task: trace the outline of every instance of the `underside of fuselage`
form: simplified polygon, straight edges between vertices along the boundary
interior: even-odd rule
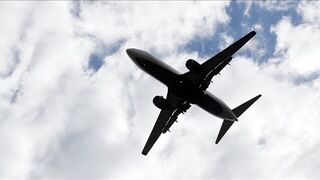
[[[233,121],[237,120],[237,118],[232,112],[228,106],[219,99],[210,93],[206,91],[199,89],[199,85],[192,82],[184,76],[166,64],[162,61],[158,59],[146,52],[140,50],[134,49],[130,49],[126,51],[130,57],[135,63],[139,67],[144,71],[158,80],[167,86],[169,90],[184,101],[197,105],[201,108],[210,113],[221,118]],[[135,51],[133,53],[129,51]]]

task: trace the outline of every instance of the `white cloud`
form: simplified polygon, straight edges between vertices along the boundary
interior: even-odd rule
[[[8,44],[1,44],[1,59],[8,59],[4,64],[1,73],[5,75],[11,69],[13,74],[1,77],[0,104],[0,146],[1,152],[0,177],[11,178],[126,178],[154,177],[171,178],[222,178],[226,177],[241,178],[272,177],[320,177],[316,170],[320,162],[316,160],[319,134],[317,129],[319,116],[319,91],[317,87],[304,84],[297,86],[289,81],[277,79],[278,73],[283,67],[268,64],[259,66],[246,57],[235,56],[232,66],[226,67],[222,72],[222,76],[215,77],[209,90],[228,103],[231,107],[235,107],[261,92],[262,98],[247,111],[231,129],[218,146],[213,144],[222,121],[196,107],[192,107],[186,116],[179,116],[179,124],[174,124],[171,134],[166,134],[161,137],[147,157],[140,155],[141,151],[159,112],[152,104],[152,98],[156,95],[166,95],[166,88],[136,67],[124,52],[127,47],[135,47],[154,52],[175,68],[182,72],[186,71],[184,66],[185,60],[192,58],[202,62],[197,53],[176,52],[183,45],[196,36],[209,36],[214,33],[217,26],[228,22],[229,18],[225,11],[226,4],[202,2],[151,3],[137,2],[130,3],[126,2],[85,2],[80,4],[79,18],[72,15],[71,10],[73,6],[71,2],[49,2],[21,5],[21,12],[31,12],[25,21],[24,14],[15,14],[17,21],[11,21],[12,25],[0,24],[4,31],[11,35],[6,36]],[[287,69],[304,73],[310,70],[296,69],[294,57],[299,55],[290,48],[297,48],[284,37],[299,29],[284,18],[273,30],[277,35],[277,49],[284,61],[290,64]],[[103,43],[107,48],[122,41],[123,43],[117,51],[104,57],[105,64],[93,75],[87,71],[88,59],[98,43]],[[19,50],[20,63],[11,65],[12,55],[11,46]],[[13,6],[2,7],[0,19],[5,19]],[[281,27],[289,28],[290,33],[282,34]],[[252,41],[247,46],[259,46]],[[16,91],[16,101],[10,103]],[[307,52],[315,55],[315,48]],[[22,26],[26,21],[29,26]],[[231,40],[226,37],[226,43]]]
[[[284,1],[278,0],[276,1],[255,1],[256,4],[264,9],[271,11],[285,11],[290,9],[291,8],[295,8],[297,3],[298,2],[292,1]]]
[[[245,7],[244,14],[246,16],[250,16],[250,11],[254,4],[255,5],[259,7],[264,10],[270,11],[271,12],[288,11],[288,10],[296,8],[296,7],[298,3],[297,1],[285,1],[277,0],[275,1],[240,1],[240,3],[245,3]]]
[[[219,45],[219,50],[222,50],[230,45],[234,42],[234,38],[231,36],[225,33],[223,33],[219,36],[221,36],[221,39]]]
[[[224,8],[227,3],[213,3],[205,4],[196,2],[171,4],[151,4],[135,3],[131,5],[127,3],[106,3],[102,2],[84,3],[81,6],[80,18],[75,17],[70,13],[72,6],[71,2],[49,2],[44,3],[32,3],[18,6],[20,13],[16,13],[13,21],[2,21],[3,35],[8,40],[2,42],[1,55],[3,64],[1,83],[1,117],[0,138],[3,160],[1,164],[0,177],[28,178],[55,177],[114,177],[124,175],[121,166],[135,167],[137,159],[142,163],[145,169],[151,168],[150,163],[144,164],[144,160],[140,153],[150,126],[145,126],[146,122],[154,123],[154,114],[158,111],[150,102],[155,93],[166,93],[161,85],[139,71],[125,54],[125,47],[136,46],[154,50],[161,54],[167,54],[176,51],[179,45],[184,44],[195,35],[206,36],[214,32],[216,25],[227,21],[228,17],[224,12]],[[90,78],[86,69],[89,55],[94,50],[96,39],[102,41],[107,47],[123,39],[127,41],[125,46],[120,48],[117,52],[105,58],[106,63],[99,71]],[[11,14],[15,5],[1,6],[1,19],[6,20]],[[17,48],[20,63],[13,64],[12,46]],[[149,85],[154,87],[147,92],[140,90]],[[134,115],[141,109],[145,110],[144,114]],[[10,102],[15,95],[14,103]],[[138,101],[143,96],[143,101]],[[8,75],[9,70],[13,72]]]
[[[17,44],[22,37],[23,39],[23,33],[24,35],[23,29],[29,25],[28,16],[32,15],[32,9],[33,3],[28,3],[22,2],[24,3],[10,2],[6,3],[1,1],[0,8],[0,16],[1,20],[2,32],[0,36],[1,41],[0,44],[0,50],[1,48],[0,55],[1,59],[0,64],[0,77],[4,77],[10,74],[14,69],[16,64],[19,63],[15,56],[19,53],[17,49],[18,49]]]
[[[314,25],[317,25],[319,28],[320,22],[320,12],[318,11],[320,7],[320,3],[316,1],[312,1],[310,2],[304,1],[306,2],[301,2],[298,7],[298,11],[302,16],[304,21]]]
[[[245,114],[240,118],[240,120],[224,141],[227,144],[225,149],[231,149],[230,154],[234,154],[224,167],[228,167],[230,174],[233,173],[232,177],[296,177],[297,174],[301,174],[301,177],[319,177],[318,173],[312,173],[296,168],[301,166],[297,160],[300,156],[307,154],[308,146],[312,146],[317,143],[319,134],[314,127],[318,125],[319,114],[315,107],[319,106],[319,97],[318,90],[306,85],[296,86],[292,83],[284,81],[279,81],[273,77],[277,72],[266,67],[257,67],[244,59],[235,59],[230,70],[214,81],[218,90],[214,90],[216,94],[226,100],[231,107],[234,107],[245,100],[245,97],[249,98],[255,95],[254,92],[263,94],[260,100]],[[247,169],[241,168],[243,172],[236,171],[245,160]],[[261,138],[266,142],[259,146]],[[228,154],[225,154],[220,159],[227,158]],[[227,95],[225,89],[230,89]],[[254,172],[249,169],[254,167]],[[230,175],[221,175],[225,177]],[[227,150],[223,149],[227,153]]]
[[[123,2],[113,3],[98,2],[85,4],[82,6],[80,16],[81,14],[82,27],[84,31],[97,37],[104,40],[105,43],[112,42],[120,39],[124,39],[128,40],[128,46],[137,46],[143,49],[155,51],[161,54],[165,54],[174,52],[178,46],[186,42],[195,36],[200,36],[205,37],[214,33],[218,23],[227,21],[228,17],[225,12],[224,7],[229,3],[223,2],[215,3],[193,2],[168,2],[164,4],[163,2],[132,2],[134,3]]]
[[[271,30],[277,35],[276,52],[274,52],[284,60],[280,63],[281,68],[280,69],[282,73],[289,74],[292,76],[307,76],[318,71],[320,68],[320,63],[317,59],[320,55],[317,44],[320,40],[319,23],[315,20],[311,22],[310,19],[311,17],[308,15],[310,10],[310,6],[303,3],[299,7],[299,11],[302,15],[304,20],[301,24],[295,25],[294,26],[290,17],[283,17]],[[318,7],[312,6],[316,9]]]

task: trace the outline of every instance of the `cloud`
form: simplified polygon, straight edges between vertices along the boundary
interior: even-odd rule
[[[1,10],[0,15],[2,27],[4,27],[0,36],[1,38],[0,47],[1,51],[0,57],[1,55],[0,68],[0,76],[5,77],[13,73],[17,65],[20,61],[19,41],[24,38],[24,30],[29,26],[30,22],[27,17],[32,14],[32,9],[33,3],[29,3],[23,2],[24,3],[10,2],[6,3],[2,2],[1,5]]]
[[[298,11],[302,16],[304,21],[311,24],[315,25],[319,25],[320,24],[319,11],[316,10],[319,8],[320,4],[316,2],[301,2],[298,7]]]
[[[317,120],[320,115],[317,110],[311,107],[318,107],[319,103],[319,99],[318,90],[307,85],[295,86],[292,82],[280,81],[273,77],[277,72],[269,69],[269,67],[257,67],[249,61],[245,59],[235,59],[230,70],[225,72],[222,77],[214,81],[220,91],[214,90],[215,93],[233,107],[246,100],[239,97],[248,99],[254,96],[254,92],[258,92],[263,95],[250,111],[242,116],[240,122],[236,124],[223,142],[227,144],[225,149],[223,149],[224,155],[220,155],[220,158],[230,160],[220,167],[228,167],[230,174],[220,174],[224,177],[242,177],[246,178],[251,177],[295,177],[292,167],[296,167],[300,167],[299,162],[295,161],[301,153],[305,155],[306,147],[317,142],[317,136],[310,135],[315,132],[312,127],[317,126],[318,122]],[[245,160],[247,168],[241,168],[242,172],[236,171]],[[224,89],[235,89],[236,86],[236,91],[229,91],[227,95]],[[305,175],[309,174],[304,171],[298,171],[298,168],[295,171]],[[266,141],[263,145],[259,144],[262,138]],[[309,175],[309,176],[317,177],[317,174]],[[216,173],[223,172],[222,169]],[[286,166],[282,166],[285,161]],[[249,170],[254,167],[254,171]],[[231,154],[235,155],[228,158]],[[230,72],[231,76],[227,73]]]
[[[198,52],[191,52],[181,49],[195,37],[208,38],[215,33],[218,26],[225,25],[231,21],[225,10],[229,3],[193,2],[167,2],[163,3],[133,2],[76,2],[25,3],[21,6],[10,5],[2,6],[0,19],[6,19],[7,15],[15,14],[12,22],[0,21],[6,35],[1,34],[7,41],[1,43],[1,63],[0,116],[0,147],[1,151],[0,176],[6,178],[119,178],[195,178],[320,177],[316,170],[320,162],[316,161],[318,145],[319,93],[319,78],[313,78],[314,84],[302,83],[298,85],[292,81],[292,74],[304,75],[317,71],[318,66],[308,60],[318,56],[315,46],[311,40],[317,38],[317,32],[311,16],[304,13],[311,6],[302,2],[298,10],[304,18],[304,23],[297,25],[292,24],[289,17],[284,18],[273,26],[272,32],[277,36],[276,53],[273,58],[279,59],[260,64],[255,63],[256,57],[249,54],[238,53],[230,65],[222,71],[222,75],[215,77],[209,91],[221,98],[232,108],[261,93],[263,97],[249,109],[231,129],[218,146],[214,142],[221,124],[220,120],[194,106],[188,112],[186,116],[179,116],[179,123],[172,126],[172,132],[162,136],[147,157],[141,155],[142,148],[153,126],[159,110],[152,105],[152,98],[157,95],[166,95],[166,87],[137,68],[125,54],[125,49],[131,47],[141,48],[151,52],[181,72],[186,72],[185,61],[191,58],[203,63],[208,57],[199,57]],[[101,65],[93,71],[89,60],[96,54]],[[261,49],[259,42],[254,40],[246,45],[243,50],[252,48]],[[225,33],[222,44],[227,44],[234,38]],[[290,39],[299,35],[299,43]],[[18,13],[12,13],[12,8],[20,8]],[[18,55],[19,63],[13,63],[14,57]],[[303,56],[309,58],[303,61],[298,60]],[[261,23],[261,31],[267,31]]]
[[[291,9],[293,9],[297,6],[298,2],[294,1],[281,1],[277,0],[279,1],[251,1],[239,2],[241,3],[245,3],[244,15],[246,16],[250,16],[251,15],[250,12],[251,9],[254,5],[261,8],[261,9],[266,10],[272,12],[287,11]]]
[[[283,59],[279,65],[279,69],[281,73],[286,74],[290,74],[288,77],[296,78],[300,76],[305,77],[311,76],[319,71],[320,67],[320,63],[316,59],[320,56],[319,52],[315,43],[320,40],[320,34],[318,30],[319,24],[315,18],[312,22],[309,13],[311,4],[301,3],[299,6],[299,12],[303,18],[302,24],[294,25],[290,17],[283,17],[276,25],[271,28],[271,31],[275,33],[277,37],[275,55]],[[312,7],[317,8],[316,5]]]
[[[146,121],[153,125],[154,115],[158,110],[152,106],[151,100],[155,93],[165,93],[161,85],[139,71],[128,58],[125,53],[125,48],[136,45],[142,48],[148,49],[164,55],[176,51],[179,45],[183,44],[196,35],[203,36],[214,33],[214,28],[220,23],[227,22],[228,16],[223,12],[227,3],[212,4],[208,5],[196,2],[160,5],[135,3],[131,5],[127,3],[84,2],[75,8],[71,2],[50,2],[48,3],[29,3],[19,6],[19,11],[28,13],[15,14],[15,21],[10,21],[11,25],[6,25],[7,21],[2,21],[7,43],[3,42],[1,57],[4,61],[1,81],[2,85],[1,96],[1,116],[0,139],[3,159],[0,172],[1,177],[31,178],[78,177],[114,177],[123,175],[122,167],[132,168],[136,166],[135,162],[139,160],[145,169],[151,168],[150,164],[145,164],[140,152],[145,139],[141,138],[146,136],[150,126],[145,126]],[[101,57],[105,63],[92,75],[87,69],[91,54],[97,52],[95,48],[101,44],[106,48],[113,47],[115,43],[122,43],[117,48]],[[3,6],[2,19],[7,18],[16,6]],[[19,56],[19,64],[10,64],[15,57],[15,51]],[[147,113],[137,116],[136,112],[142,109]],[[140,91],[148,86],[152,87],[153,91]],[[131,171],[127,176],[136,172]],[[166,13],[153,13],[157,11]],[[139,101],[144,96],[144,101]],[[27,26],[22,25],[27,22]]]
[[[183,3],[181,2],[168,2],[165,4],[158,2],[136,2],[131,4],[126,2],[112,3],[97,2],[85,4],[81,9],[80,15],[82,20],[81,26],[86,33],[91,34],[106,42],[113,42],[120,39],[127,39],[127,45],[136,46],[143,48],[147,48],[158,53],[163,54],[174,52],[176,48],[183,43],[188,41],[196,35],[205,37],[214,33],[215,29],[220,22],[226,22],[228,18],[223,7],[229,3],[214,3],[192,2]],[[156,13],[158,12],[165,12],[163,13]]]

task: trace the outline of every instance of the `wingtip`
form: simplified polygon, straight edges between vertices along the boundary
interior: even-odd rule
[[[223,137],[217,137],[216,142],[215,140],[215,144],[218,144],[222,138]]]
[[[259,99],[262,95],[260,94],[253,98],[254,100],[255,101]]]
[[[148,151],[144,148],[141,153],[142,155],[146,156],[147,155],[149,151]]]
[[[252,99],[253,101],[253,103],[259,99],[262,95],[260,94],[258,95]]]
[[[256,35],[256,31],[252,31],[249,33],[252,37]]]

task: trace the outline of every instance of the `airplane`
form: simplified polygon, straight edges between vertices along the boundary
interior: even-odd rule
[[[168,87],[166,99],[162,96],[155,96],[153,99],[153,104],[161,110],[159,115],[148,139],[143,149],[142,154],[146,156],[162,133],[168,132],[173,123],[177,121],[178,115],[185,112],[190,108],[192,104],[196,105],[213,115],[222,119],[223,121],[215,143],[218,144],[221,139],[241,114],[245,111],[257,100],[262,96],[260,94],[237,107],[231,110],[222,100],[207,91],[213,77],[219,74],[222,69],[231,62],[233,55],[257,33],[255,31],[251,31],[240,39],[208,60],[201,64],[192,59],[187,60],[185,65],[189,71],[182,74],[154,56],[145,51],[133,48],[126,49],[127,54],[138,67]]]

